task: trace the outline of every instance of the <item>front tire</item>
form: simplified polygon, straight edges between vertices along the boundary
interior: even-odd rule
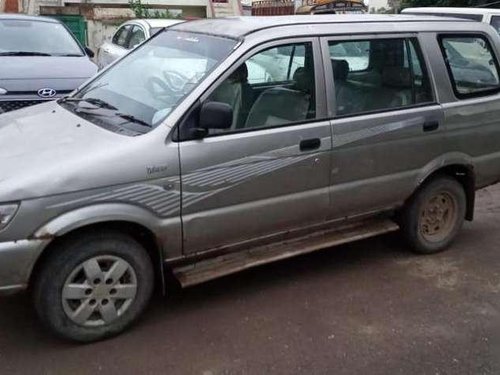
[[[407,204],[403,210],[401,224],[402,231],[408,243],[414,252],[422,254],[430,254],[439,252],[445,250],[453,241],[463,225],[466,209],[466,197],[464,189],[458,181],[448,176],[440,176],[430,181],[417,191]]]
[[[154,283],[154,272],[150,257],[142,246],[133,239],[120,233],[95,233],[84,235],[62,242],[43,263],[34,283],[33,294],[35,308],[41,320],[52,332],[63,338],[81,342],[89,342],[104,339],[118,334],[134,322],[144,310],[152,295]]]

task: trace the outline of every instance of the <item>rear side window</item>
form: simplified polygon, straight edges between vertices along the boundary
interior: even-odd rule
[[[500,16],[492,16],[491,19],[490,23],[491,25],[499,35],[500,33]]]
[[[413,38],[396,38],[392,39],[385,39],[337,41],[329,41],[330,60],[334,77],[336,114],[341,116],[359,114],[377,111],[392,110],[432,102],[433,98],[427,70],[417,40]],[[344,52],[351,51],[350,55]]]
[[[146,39],[145,34],[143,30],[140,26],[134,25],[132,30],[131,33],[129,42],[127,47],[130,49],[134,48],[144,41]]]
[[[335,56],[336,59],[342,59],[346,60],[349,64],[350,71],[362,71],[367,69],[369,64],[369,52],[370,50],[368,41],[354,41],[347,43],[331,43],[329,47],[330,53],[331,56]]]
[[[463,98],[484,95],[498,91],[500,87],[498,63],[489,43],[487,39],[481,35],[472,35],[467,35],[440,36],[439,40],[454,90],[457,97]]]
[[[122,47],[126,49],[126,45],[131,27],[131,25],[128,25],[121,27],[115,34],[112,40],[112,43]]]

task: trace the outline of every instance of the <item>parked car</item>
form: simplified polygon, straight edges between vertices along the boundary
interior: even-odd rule
[[[431,15],[449,17],[455,17],[483,22],[489,24],[500,34],[500,9],[496,8],[472,8],[450,7],[416,7],[414,8],[406,8],[401,11],[402,14],[415,15]]]
[[[147,306],[156,281],[161,289],[172,275],[185,287],[269,262],[400,229],[412,250],[428,255],[448,248],[466,220],[473,220],[475,190],[500,180],[500,123],[499,38],[488,25],[450,18],[370,15],[329,16],[331,15],[203,20],[176,25],[146,42],[67,98],[0,116],[0,291],[6,294],[31,288],[35,307],[42,322],[58,335],[77,341],[92,341],[115,335],[133,323]],[[478,63],[474,55],[479,51],[488,64]]]
[[[96,60],[99,67],[103,68],[115,60],[121,57],[140,44],[164,28],[169,27],[185,21],[176,19],[139,19],[128,21],[121,25],[110,40],[105,41],[98,50]]]
[[[50,18],[0,14],[0,113],[55,99],[68,94],[97,72],[97,67],[90,59],[93,55],[92,51],[82,47],[67,28],[57,20]]]

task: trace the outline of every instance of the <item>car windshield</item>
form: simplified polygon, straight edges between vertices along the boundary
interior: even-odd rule
[[[170,113],[207,75],[212,70],[229,55],[238,42],[232,39],[185,32],[179,32],[170,30],[156,36],[127,56],[103,74],[92,81],[72,97],[59,102],[81,116],[94,123],[110,130],[122,133],[142,134],[158,126]]]
[[[0,20],[0,56],[5,55],[15,56],[32,55],[69,56],[83,56],[83,51],[65,27],[61,23],[39,21],[23,20],[17,20]]]

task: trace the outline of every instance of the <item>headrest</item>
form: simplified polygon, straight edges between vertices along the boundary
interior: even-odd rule
[[[296,88],[302,91],[310,93],[312,87],[314,87],[314,76],[310,73],[312,72],[308,70],[307,71],[305,67],[300,67],[295,70],[293,77],[294,82],[295,80],[295,84]]]
[[[384,67],[382,74],[382,82],[383,86],[387,86],[397,88],[411,88],[411,74],[409,68],[399,67]]]
[[[243,63],[231,74],[229,78],[241,83],[246,83],[248,78],[248,69],[246,63]]]
[[[335,59],[331,59],[331,62],[333,71],[334,79],[338,81],[343,81],[347,80],[347,77],[349,73],[349,63],[345,60]]]

